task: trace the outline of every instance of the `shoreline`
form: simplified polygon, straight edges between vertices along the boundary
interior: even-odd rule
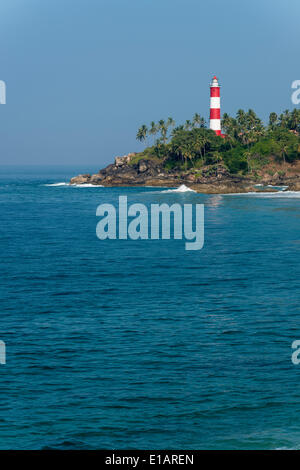
[[[266,166],[259,173],[252,175],[231,174],[225,166],[221,164],[206,166],[200,169],[192,168],[186,171],[165,168],[164,162],[144,158],[136,160],[138,154],[132,153],[121,157],[115,157],[115,161],[94,174],[81,174],[70,179],[70,184],[87,184],[95,186],[112,187],[156,187],[177,188],[183,185],[199,193],[210,194],[223,194],[257,192],[268,192],[278,190],[300,191],[300,164],[272,165],[274,171],[271,175],[270,167]]]
[[[186,186],[187,190],[181,192],[188,192],[188,190],[201,194],[230,194],[265,193],[275,193],[296,192],[300,192],[300,189],[293,189],[285,185],[275,186],[257,187],[256,185],[244,186],[237,186],[234,188],[230,188],[223,184],[214,185],[212,184],[204,185],[206,184],[190,184],[188,185],[184,183],[174,185],[166,182],[157,184],[129,184],[125,183],[111,184],[97,184],[85,183],[70,183],[66,185],[77,187],[87,187],[128,188],[147,188],[178,189],[182,186]],[[57,184],[47,185],[50,186],[57,186]]]

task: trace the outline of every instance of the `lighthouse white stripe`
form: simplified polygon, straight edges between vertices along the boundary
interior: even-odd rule
[[[221,130],[221,123],[220,119],[211,119],[210,122],[210,129],[217,131],[215,130]]]
[[[211,97],[210,100],[210,108],[215,108],[219,109],[220,107],[220,97]]]

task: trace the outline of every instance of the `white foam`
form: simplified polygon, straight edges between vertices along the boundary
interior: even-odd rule
[[[280,190],[284,190],[288,188],[288,186],[278,186],[270,185],[270,184],[266,186],[269,188],[276,188],[276,189],[278,188]]]
[[[300,191],[277,191],[275,192],[257,192],[239,193],[235,193],[223,194],[223,196],[249,196],[253,197],[272,198],[300,198]]]
[[[180,193],[191,192],[195,193],[196,191],[190,188],[189,188],[183,184],[179,187],[175,189],[173,189],[162,191],[164,193]]]
[[[105,187],[102,185],[96,185],[89,183],[85,183],[81,184],[69,184],[69,186],[74,187],[83,188],[83,187],[87,188],[86,187],[90,188],[93,187],[93,188],[98,187]]]
[[[60,186],[77,187],[81,188],[86,187],[90,188],[93,187],[104,187],[101,185],[94,185],[89,183],[83,184],[72,184],[64,182],[60,182],[58,183],[46,184],[43,186],[56,187]]]
[[[273,185],[269,184],[268,185],[260,184],[255,184],[254,187],[258,187],[273,188],[280,191],[284,191],[284,190],[288,189],[288,186]]]
[[[59,183],[46,184],[43,186],[69,186],[69,183],[63,182],[59,182]]]

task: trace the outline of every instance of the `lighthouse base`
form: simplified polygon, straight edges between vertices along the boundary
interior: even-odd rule
[[[214,130],[215,134],[223,138],[227,137],[226,136],[225,134],[222,134],[221,130]]]

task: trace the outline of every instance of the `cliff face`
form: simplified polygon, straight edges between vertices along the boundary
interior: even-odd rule
[[[140,159],[135,162],[135,152],[121,157],[116,157],[114,164],[109,165],[95,174],[82,174],[71,179],[70,184],[90,184],[106,186],[154,186],[175,187],[184,184],[199,192],[208,193],[226,193],[245,192],[259,190],[255,185],[258,183],[265,185],[284,186],[288,186],[290,190],[300,190],[300,167],[290,165],[284,169],[287,171],[272,171],[266,169],[262,170],[259,175],[259,179],[249,176],[245,176],[231,175],[225,167],[221,164],[201,167],[201,171],[192,169],[185,172],[174,170],[168,170],[164,167],[162,162],[146,159]]]

